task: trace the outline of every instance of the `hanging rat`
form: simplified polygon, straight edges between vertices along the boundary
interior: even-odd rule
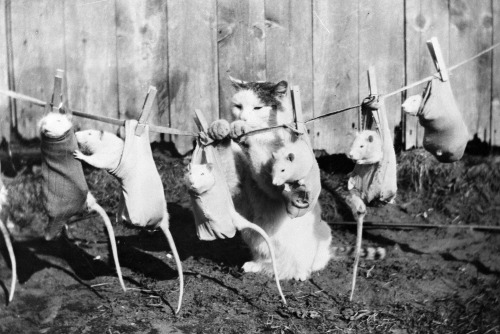
[[[141,136],[135,136],[135,130],[138,123],[134,120],[128,120],[125,124],[126,140],[124,141],[112,133],[94,130],[78,131],[76,136],[79,147],[85,154],[78,150],[73,151],[75,158],[86,162],[94,167],[104,169],[117,178],[121,185],[122,190],[118,212],[118,220],[123,219],[134,225],[150,229],[160,228],[166,237],[175,259],[180,281],[180,291],[178,305],[176,313],[180,310],[182,303],[184,281],[181,262],[172,236],[169,227],[169,215],[167,209],[162,182],[155,165],[152,154],[149,138],[149,129],[148,125]]]
[[[58,112],[49,112],[38,123],[41,138],[42,164],[42,174],[44,181],[42,190],[44,206],[49,217],[49,223],[45,232],[45,239],[50,240],[60,233],[64,225],[70,218],[84,210],[97,212],[103,218],[109,237],[114,261],[121,286],[126,291],[122,276],[117,253],[117,248],[113,229],[110,221],[105,211],[97,202],[89,190],[83,174],[81,163],[74,159],[72,155],[73,151],[77,146],[70,115]]]

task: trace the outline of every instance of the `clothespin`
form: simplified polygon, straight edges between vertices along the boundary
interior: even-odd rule
[[[197,125],[200,132],[200,140],[202,144],[206,146],[213,142],[213,140],[209,138],[207,133],[208,133],[209,126],[207,121],[202,111],[198,109],[195,109],[195,113],[194,120]]]
[[[146,124],[147,126],[148,119],[150,115],[157,91],[157,90],[154,86],[150,86],[143,105],[141,113],[139,117],[138,124],[135,131],[135,135],[137,136],[141,136],[144,131]]]
[[[369,89],[370,93],[370,97],[378,99],[378,89],[377,82],[376,71],[374,66],[370,66],[367,72],[368,84]],[[378,129],[381,130],[380,119],[380,115],[378,109],[377,111],[372,113],[372,116],[376,123]],[[366,118],[364,122],[367,122]],[[362,128],[366,128],[366,125],[365,127]]]
[[[63,105],[63,93],[62,95],[63,82],[64,70],[58,69],[57,69],[54,82],[54,86],[50,104],[51,108],[51,111],[54,112],[63,113],[62,111],[64,110]]]
[[[441,51],[440,45],[437,38],[436,37],[432,37],[431,39],[426,42],[435,66],[440,75],[441,79],[442,82],[447,81],[449,80],[449,76],[447,68],[444,59],[443,55]]]
[[[294,121],[295,125],[295,129],[300,133],[304,133],[306,132],[303,115],[301,99],[300,92],[300,87],[297,85],[291,87],[291,95],[293,114]]]

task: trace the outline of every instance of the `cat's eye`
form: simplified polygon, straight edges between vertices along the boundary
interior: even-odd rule
[[[364,146],[365,145],[360,145],[360,148],[363,148]]]
[[[242,107],[242,105],[240,104],[235,104],[234,106],[239,109],[243,108]]]
[[[258,107],[254,107],[254,110],[259,110],[263,108],[264,107],[260,106]]]

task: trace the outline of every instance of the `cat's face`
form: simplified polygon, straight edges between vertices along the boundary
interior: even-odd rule
[[[201,194],[207,191],[212,188],[215,183],[215,178],[213,172],[212,173],[213,168],[212,164],[192,164],[189,169],[186,178],[187,183],[191,190],[195,191],[196,193]]]
[[[286,81],[282,81],[276,84],[268,82],[244,82],[231,78],[233,85],[237,91],[233,96],[231,102],[231,109],[235,119],[244,121],[252,128],[259,128],[277,125],[287,123],[292,121],[292,117],[287,115],[283,102],[288,85]]]

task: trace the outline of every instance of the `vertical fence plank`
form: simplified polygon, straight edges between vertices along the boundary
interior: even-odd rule
[[[493,92],[492,100],[491,131],[492,135],[491,142],[492,146],[500,147],[500,69],[500,46],[493,50],[493,60],[492,69],[493,81],[492,94]],[[493,22],[494,26],[493,33],[493,43],[500,43],[500,1],[492,1],[493,5]]]
[[[425,42],[434,36],[438,38],[447,66],[449,66],[448,48],[449,30],[448,0],[415,0],[413,1],[406,1],[406,29],[407,33],[406,38],[406,63],[407,83],[409,84],[430,75],[436,71]],[[405,149],[409,149],[413,147],[422,147],[423,139],[423,129],[420,125],[417,117],[411,116],[405,116],[405,134]],[[406,96],[421,94],[425,84],[408,90]]]
[[[239,79],[247,81],[266,80],[266,63],[265,42],[266,34],[264,13],[265,11],[264,0],[244,0],[240,1],[224,0],[217,0],[217,6],[218,56],[220,117],[228,119],[232,119],[229,102],[234,91],[228,78],[228,74]]]
[[[403,1],[381,0],[376,2],[368,0],[360,0],[359,11],[360,20],[359,35],[359,39],[360,57],[359,61],[360,71],[359,87],[360,91],[360,97],[363,98],[369,93],[368,89],[366,71],[370,65],[375,67],[378,79],[378,85],[379,93],[386,93],[404,86],[404,12]],[[395,128],[401,124],[401,96],[399,94],[389,98],[385,102],[388,122],[392,133],[394,133]]]
[[[167,23],[167,13],[166,2],[150,0],[143,1],[127,0],[116,0],[117,18],[116,22],[117,46],[118,85],[119,89],[119,110],[120,118],[137,118],[141,110],[149,85],[155,86],[158,90],[148,123],[169,126],[168,72]],[[151,133],[150,138],[153,142],[159,138],[158,134]]]
[[[66,74],[70,106],[74,109],[85,112],[111,117],[118,117],[118,94],[116,60],[116,19],[115,2],[110,0],[105,1],[67,0],[65,4],[66,38]],[[80,118],[74,118],[76,124],[84,128],[96,128],[116,132],[117,126]]]
[[[266,73],[268,80],[276,81],[283,80],[287,80],[290,85],[299,85],[301,90],[302,105],[304,113],[304,119],[307,120],[313,116],[313,73],[312,56],[313,52],[312,35],[312,8],[310,2],[301,0],[277,0],[266,2],[265,14],[266,18]],[[314,133],[312,122],[308,127],[310,133]]]
[[[185,1],[169,0],[167,4],[168,22],[168,46],[170,110],[171,126],[180,129],[197,131],[193,119],[194,108],[202,110],[207,117],[209,122],[217,118],[219,114],[218,105],[217,72],[217,43],[216,16],[216,0],[207,0]],[[178,150],[182,155],[193,148],[193,137],[172,136]]]
[[[52,92],[54,77],[57,68],[64,68],[64,5],[62,1],[55,0],[39,1],[17,0],[11,2],[11,10],[14,86],[18,92],[44,100],[48,100]],[[36,124],[43,114],[43,109],[26,102],[16,100],[17,118],[17,129],[19,134],[25,138],[33,138],[38,135]]]
[[[9,89],[8,84],[8,78],[7,44],[6,35],[7,37],[6,24],[6,0],[0,0],[0,70],[0,89],[6,90]],[[5,96],[0,94],[0,143],[3,140],[10,141],[10,123],[11,119],[10,117],[9,98]]]
[[[313,62],[314,70],[313,74],[314,104],[314,117],[348,106],[359,104],[358,83],[358,1],[348,1],[342,2],[326,0],[313,0]],[[314,122],[314,132],[312,136],[316,149],[323,149],[330,153],[345,153],[348,149],[355,132],[354,128],[357,124],[357,110],[352,110]]]
[[[491,67],[492,55],[489,53],[453,71],[450,80],[460,109],[469,128],[471,138],[477,135],[479,139],[489,141],[490,136],[491,76],[492,69]],[[455,64],[476,54],[491,45],[492,33],[491,0],[480,0],[472,2],[461,0],[450,0],[450,40],[449,44],[450,50],[450,65]]]

